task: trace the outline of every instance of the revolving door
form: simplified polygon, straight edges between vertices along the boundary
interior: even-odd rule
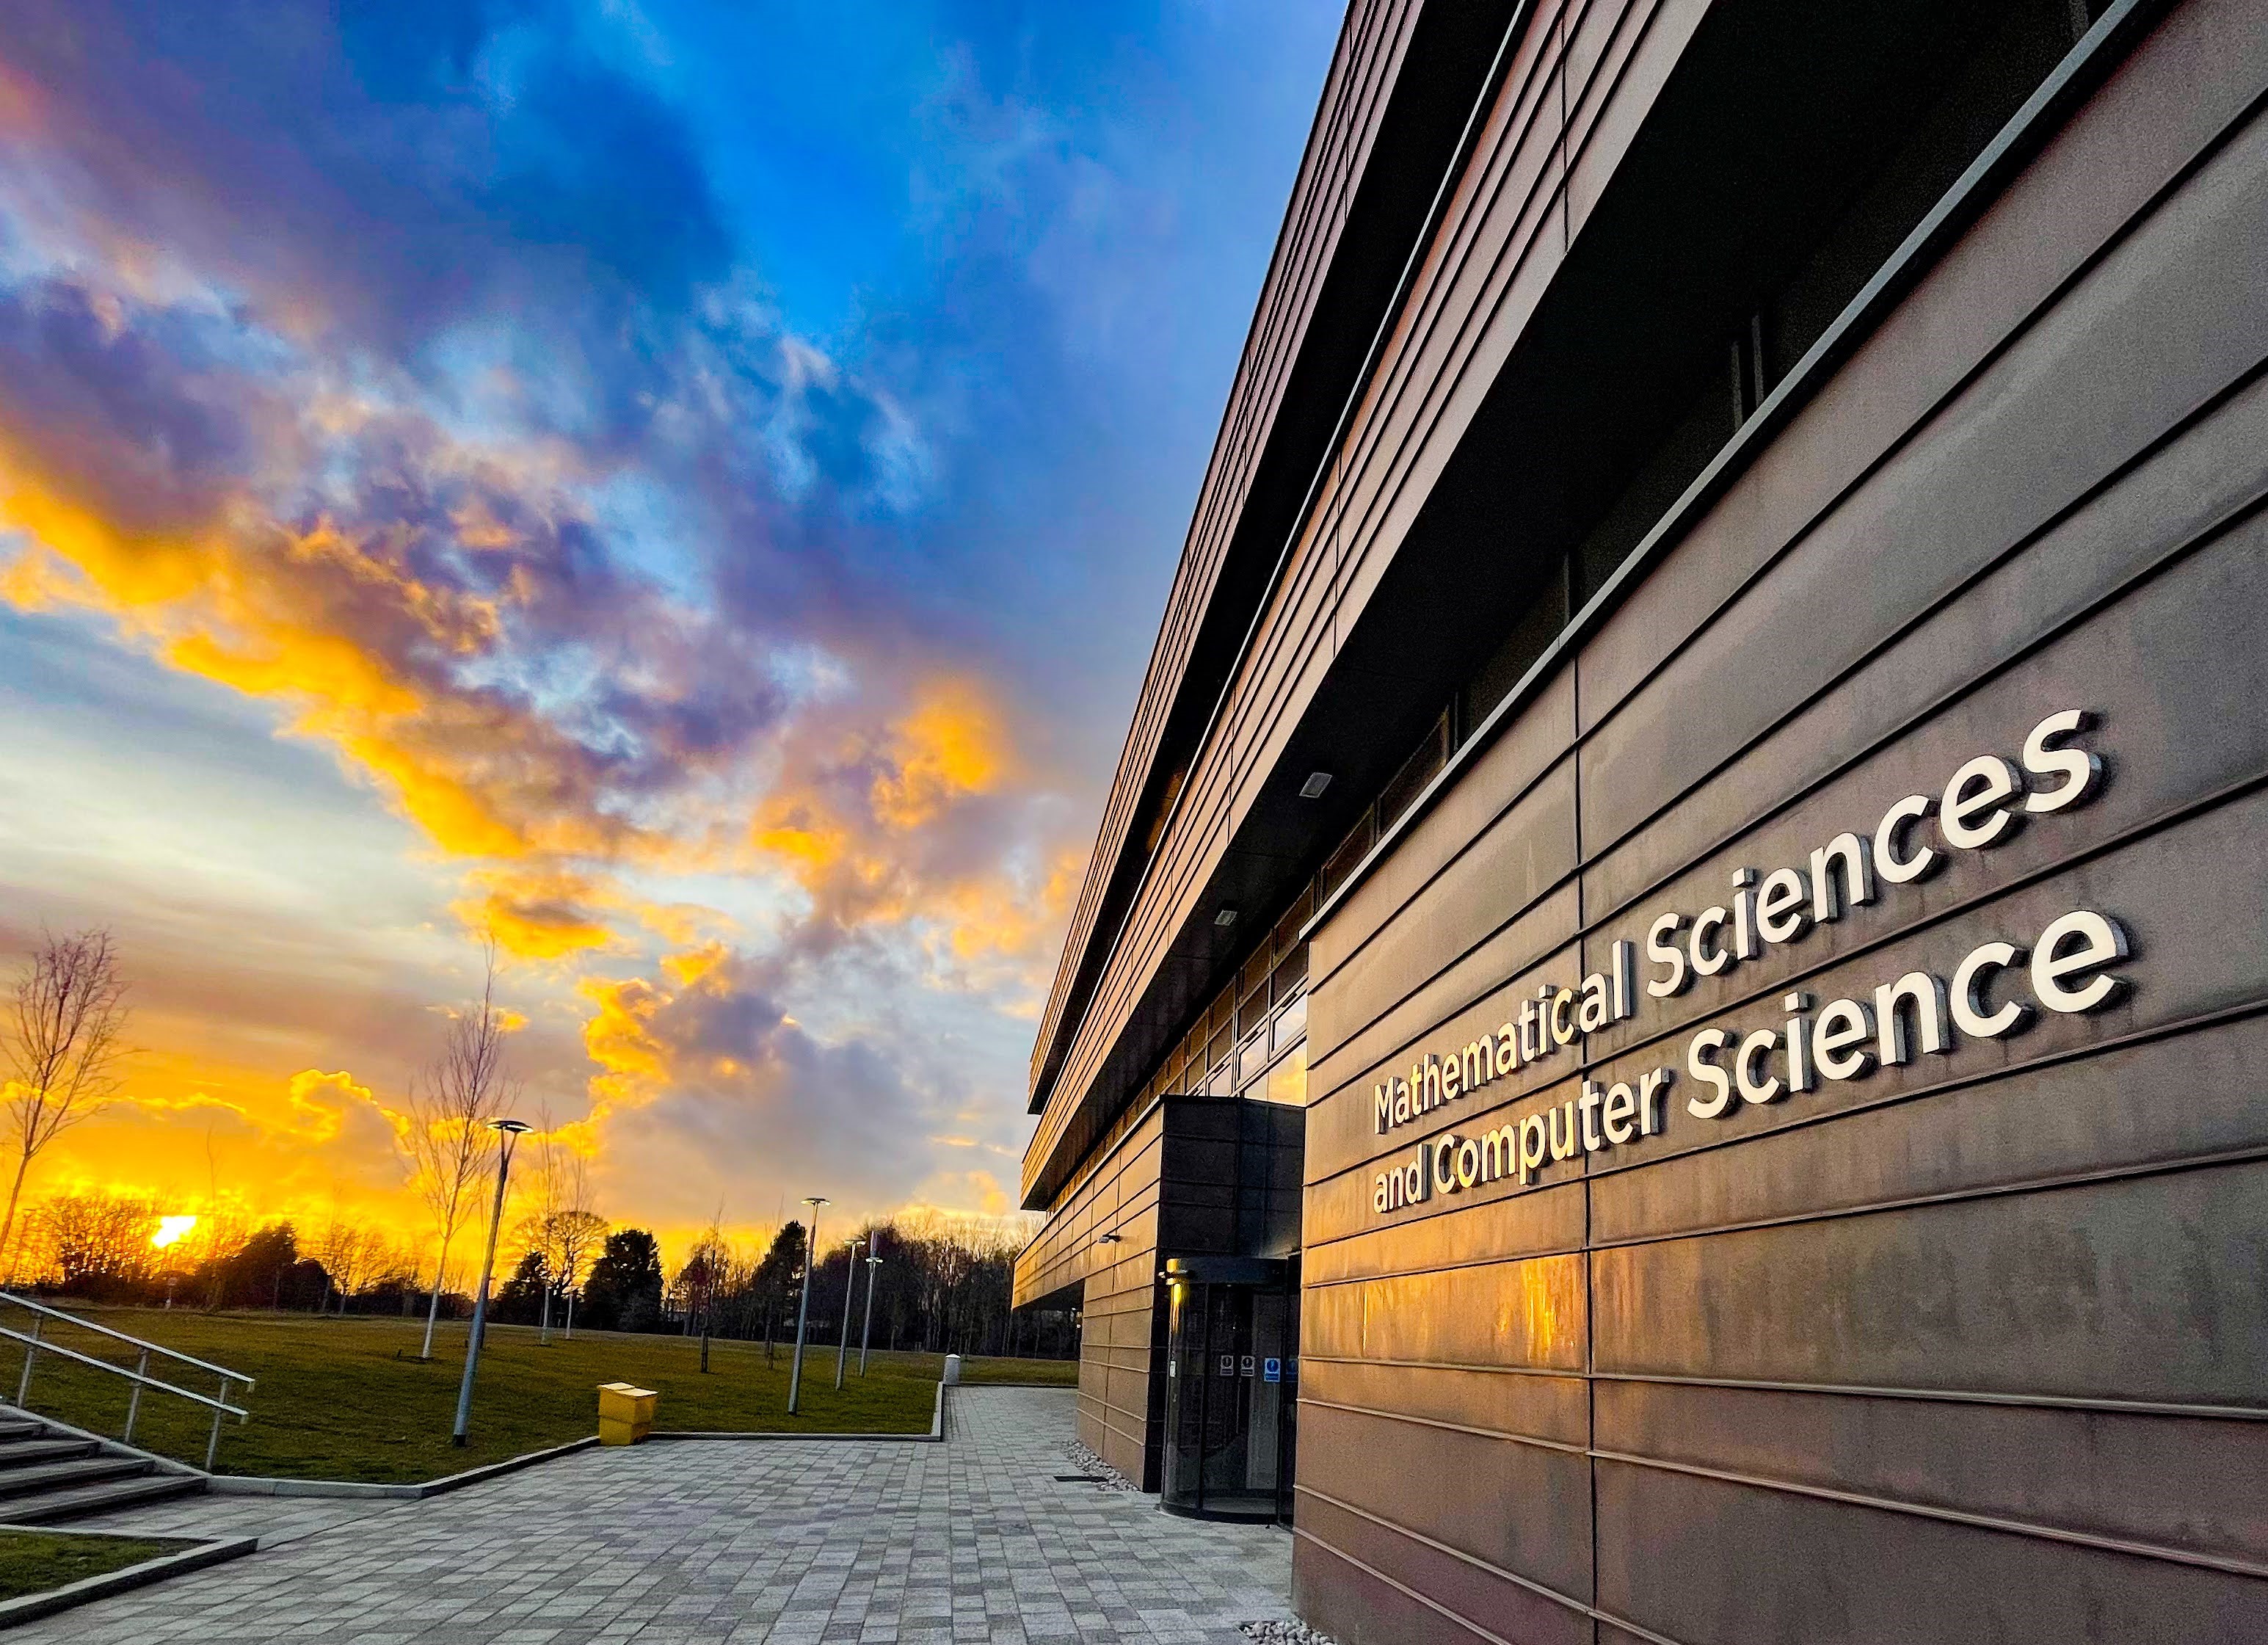
[[[1201,1257],[1172,1258],[1167,1265],[1169,1305],[1161,1506],[1168,1512],[1203,1518],[1291,1521],[1297,1373],[1298,1297],[1296,1260]]]

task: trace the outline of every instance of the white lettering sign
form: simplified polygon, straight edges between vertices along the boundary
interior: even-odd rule
[[[1693,1084],[1683,1107],[1696,1119],[1715,1119],[1912,1060],[2021,1032],[2043,1012],[2077,1015],[2102,1009],[2121,996],[2125,981],[2111,973],[2131,953],[2125,931],[2111,916],[2075,908],[2021,942],[1995,940],[1973,948],[1947,975],[1910,970],[1861,995],[1817,1004],[1801,990],[1785,996],[1782,1018],[1771,1027],[1700,1029],[1688,1042],[1683,1070]],[[1985,753],[1962,763],[1939,793],[1906,795],[1889,806],[1869,833],[1838,832],[1797,865],[1733,872],[1729,901],[1692,912],[1666,911],[1646,924],[1644,994],[1667,1000],[1877,901],[1883,886],[1920,882],[1963,853],[1985,851],[2014,839],[2027,820],[2080,806],[2100,792],[2103,762],[2077,741],[2092,723],[2084,710],[2050,714],[2029,733],[2016,758]],[[1510,1178],[1526,1186],[1548,1165],[1660,1133],[1673,1070],[1662,1066],[1630,1083],[1582,1081],[1577,1097],[1472,1137],[1445,1132],[1373,1177],[1373,1209],[1381,1214]],[[1545,984],[1493,1033],[1420,1059],[1373,1087],[1373,1133],[1383,1136],[1636,1014],[1638,949],[1631,941],[1615,941],[1607,968],[1567,988]]]

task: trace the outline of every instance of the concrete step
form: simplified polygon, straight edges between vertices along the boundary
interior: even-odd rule
[[[13,1502],[30,1496],[118,1479],[144,1477],[153,1472],[153,1464],[134,1457],[98,1456],[91,1457],[33,1465],[0,1474],[0,1513],[6,1513]]]
[[[47,1432],[46,1426],[34,1420],[18,1418],[0,1419],[0,1444],[20,1439],[36,1438]]]
[[[46,1463],[93,1456],[101,1449],[96,1442],[67,1437],[0,1440],[0,1488],[4,1488],[10,1471]]]
[[[13,1499],[0,1498],[0,1523],[17,1524],[47,1523],[157,1502],[202,1491],[204,1480],[197,1476],[150,1475]]]

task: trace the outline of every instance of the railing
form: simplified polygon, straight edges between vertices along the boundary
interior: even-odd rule
[[[251,1376],[157,1345],[9,1292],[0,1291],[0,1302],[25,1309],[31,1317],[28,1332],[0,1325],[0,1339],[22,1345],[24,1356],[14,1405],[26,1410],[37,1357],[43,1354],[127,1379],[132,1386],[122,1442],[130,1445],[144,1390],[179,1398],[212,1410],[212,1419],[204,1465],[209,1473],[214,1466],[223,1416],[234,1415],[240,1424],[248,1420],[248,1410],[229,1402],[232,1385],[248,1391],[255,1383]],[[77,1350],[40,1335],[43,1322],[57,1321],[138,1350],[138,1362],[134,1369]],[[151,1355],[219,1377],[217,1396],[208,1396],[149,1375]]]

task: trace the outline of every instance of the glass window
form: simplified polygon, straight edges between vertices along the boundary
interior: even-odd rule
[[[1425,786],[1445,767],[1449,749],[1449,717],[1445,711],[1382,793],[1376,808],[1381,829],[1389,826],[1403,815]]]
[[[1326,895],[1346,879],[1374,843],[1375,837],[1371,812],[1366,810],[1346,838],[1326,862],[1321,872],[1321,888]]]
[[[1244,967],[1239,989],[1240,1000],[1245,1000],[1264,987],[1269,973],[1270,956],[1269,944],[1264,941]]]
[[[1204,1094],[1217,1096],[1229,1096],[1233,1095],[1234,1084],[1234,1066],[1232,1060],[1224,1059],[1213,1071]]]
[[[1280,919],[1273,935],[1270,949],[1278,960],[1290,952],[1297,942],[1298,932],[1312,913],[1312,887],[1303,887],[1292,906]]]
[[[1272,1031],[1272,1046],[1274,1051],[1281,1052],[1295,1041],[1303,1041],[1307,1031],[1308,996],[1302,992],[1278,1013],[1274,1022]]]
[[[1237,1082],[1240,1088],[1256,1079],[1266,1066],[1271,1052],[1270,1035],[1263,1026],[1256,1030],[1243,1042],[1239,1050]]]
[[[1300,990],[1307,977],[1308,960],[1307,945],[1300,944],[1293,948],[1276,968],[1273,982],[1273,999],[1280,1006]]]
[[[1263,1090],[1255,1090],[1255,1095],[1264,1095],[1265,1101],[1303,1108],[1307,1101],[1307,1051],[1303,1040],[1295,1045],[1270,1068]]]

